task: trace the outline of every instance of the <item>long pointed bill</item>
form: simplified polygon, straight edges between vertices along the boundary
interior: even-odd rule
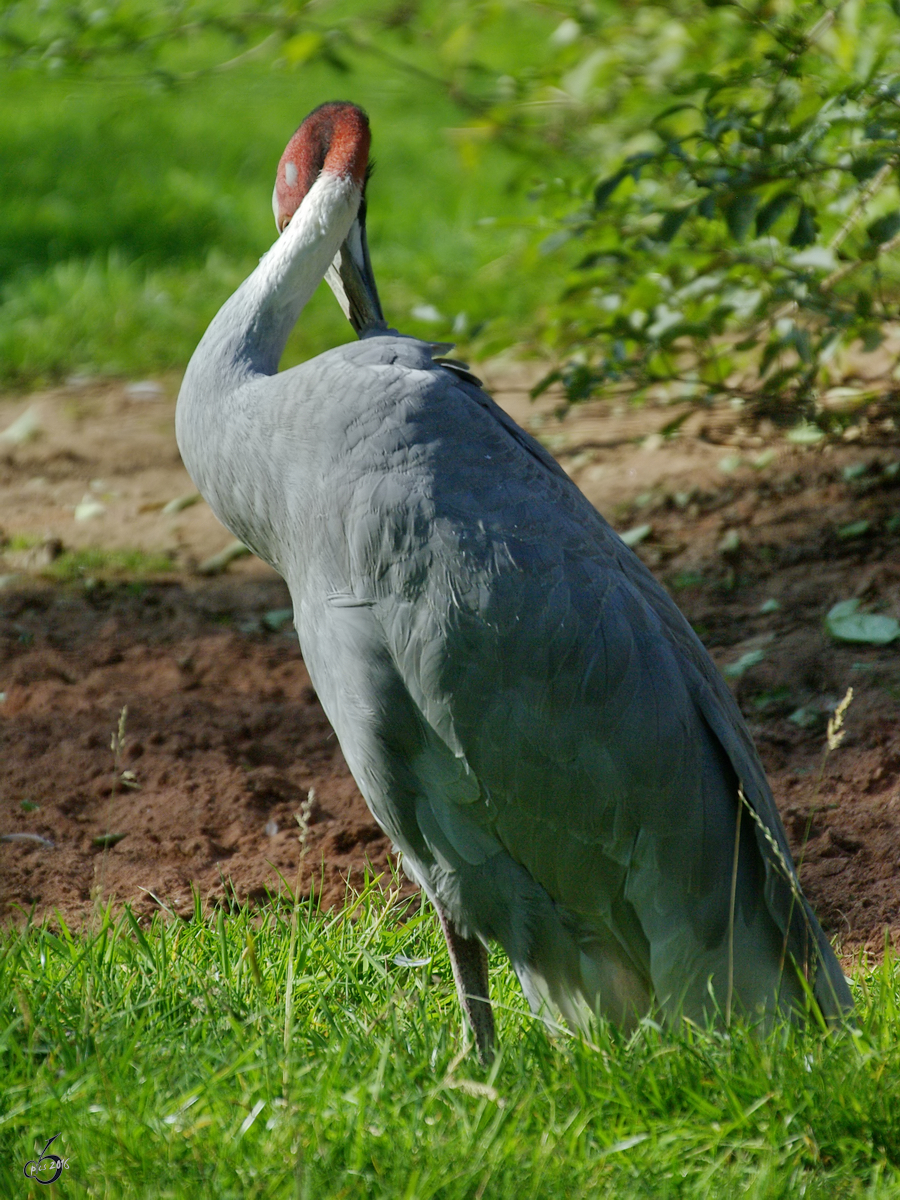
[[[371,265],[366,237],[364,200],[359,213],[333,262],[326,273],[325,279],[338,301],[343,311],[359,337],[387,329]]]

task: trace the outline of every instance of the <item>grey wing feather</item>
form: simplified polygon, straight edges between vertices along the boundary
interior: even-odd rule
[[[742,849],[742,902],[749,925],[760,895],[798,963],[818,960],[815,993],[829,1016],[850,1005],[847,987],[823,934],[797,888],[787,844],[761,765],[735,702],[690,627],[661,587],[575,487],[551,456],[475,386],[433,363],[433,348],[414,340],[385,336],[341,348],[342,370],[361,398],[347,428],[352,457],[340,465],[349,489],[341,506],[347,561],[332,604],[334,614],[362,614],[378,628],[382,655],[396,674],[392,693],[416,744],[397,748],[396,757],[432,764],[455,760],[478,781],[478,796],[465,798],[445,781],[410,779],[400,789],[406,814],[425,840],[420,853],[438,855],[457,870],[510,857],[571,913],[601,919],[646,974],[653,956],[663,957],[673,916],[693,928],[698,952],[723,937],[722,927],[739,783],[755,814],[756,860]],[[342,744],[355,736],[353,725],[335,715]],[[351,446],[366,445],[355,475]],[[764,869],[764,890],[752,883]]]
[[[753,834],[765,868],[765,900],[796,963],[807,971],[817,999],[826,1014],[836,1014],[851,1007],[851,999],[844,975],[813,912],[800,889],[783,826],[755,746],[736,703],[725,682],[673,603],[646,571],[634,571],[635,557],[625,565],[660,615],[682,656],[684,677],[688,679],[691,696],[709,728],[727,756],[745,800],[754,815]]]

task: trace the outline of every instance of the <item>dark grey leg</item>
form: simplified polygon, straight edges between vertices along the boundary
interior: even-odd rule
[[[495,1034],[494,1020],[489,998],[487,950],[477,937],[467,938],[460,933],[448,915],[436,908],[447,944],[460,1003],[474,1034],[479,1061],[486,1065],[492,1060]]]

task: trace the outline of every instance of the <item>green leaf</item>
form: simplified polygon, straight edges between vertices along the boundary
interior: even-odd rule
[[[812,445],[817,443],[825,437],[825,433],[817,426],[804,421],[799,424],[787,432],[786,439],[795,444],[804,445]]]
[[[819,231],[819,227],[815,217],[815,210],[805,203],[801,205],[796,224],[789,238],[789,245],[794,248],[801,248],[813,244]]]
[[[669,243],[678,232],[685,221],[694,209],[694,205],[690,205],[683,208],[667,212],[663,217],[655,237],[658,242]]]
[[[856,159],[853,163],[850,169],[855,178],[860,182],[864,182],[879,171],[884,165],[887,160],[884,156],[869,156]]]
[[[294,614],[293,608],[271,609],[263,615],[262,622],[267,629],[277,632],[284,626],[293,620]]]
[[[839,602],[830,609],[826,620],[841,620],[856,613],[860,606],[860,599],[854,598]]]
[[[867,233],[872,243],[879,244],[889,241],[900,229],[900,210],[894,210],[873,221],[867,228]]]
[[[894,618],[877,614],[858,612],[860,602],[857,598],[835,604],[826,616],[826,628],[833,638],[840,641],[863,643],[875,645],[886,645],[900,638],[900,623]]]
[[[739,678],[751,667],[756,665],[763,660],[765,656],[764,651],[757,649],[746,652],[738,659],[722,668],[722,673],[728,678]]]
[[[676,113],[689,109],[696,110],[696,104],[688,102],[679,102],[668,107],[653,117],[653,125]]]
[[[788,716],[788,720],[802,728],[811,728],[821,723],[823,719],[823,714],[813,706],[804,706],[795,710]]]
[[[755,192],[738,192],[722,203],[722,209],[729,231],[737,242],[742,242],[745,238],[753,221],[757,205],[757,196]]]
[[[322,51],[324,43],[323,35],[317,32],[305,31],[287,40],[281,48],[281,53],[290,65],[297,66],[305,64]]]
[[[110,832],[93,837],[91,842],[92,846],[103,849],[112,848],[126,837],[128,833],[114,832]]]
[[[680,429],[681,425],[693,415],[693,409],[689,407],[667,423],[658,431],[661,436],[665,438],[669,438]]]
[[[594,190],[594,208],[598,211],[603,208],[629,172],[621,170],[620,171],[597,184]]]
[[[712,192],[710,192],[700,200],[697,206],[697,210],[699,215],[707,219],[711,219],[715,216],[716,202],[716,195]]]
[[[554,369],[541,379],[530,389],[529,396],[531,400],[537,399],[555,383],[562,381],[563,377],[563,372],[559,369]]]
[[[632,528],[620,534],[620,539],[624,542],[626,546],[632,547],[638,544],[647,538],[652,533],[652,526],[649,524],[643,524]]]
[[[842,540],[851,540],[864,535],[869,532],[871,525],[870,521],[863,519],[838,528],[837,533],[837,537]]]
[[[760,209],[756,216],[756,232],[758,236],[765,234],[775,223],[791,204],[797,200],[796,192],[790,191],[784,191],[777,194]]]

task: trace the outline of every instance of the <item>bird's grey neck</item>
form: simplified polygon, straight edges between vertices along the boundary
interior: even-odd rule
[[[206,332],[195,357],[201,354],[205,361],[207,374],[211,369],[218,376],[219,386],[238,386],[254,377],[275,375],[288,338],[308,300],[308,295],[296,292],[285,294],[286,288],[272,289],[270,280],[257,269],[241,286],[221,309]]]

